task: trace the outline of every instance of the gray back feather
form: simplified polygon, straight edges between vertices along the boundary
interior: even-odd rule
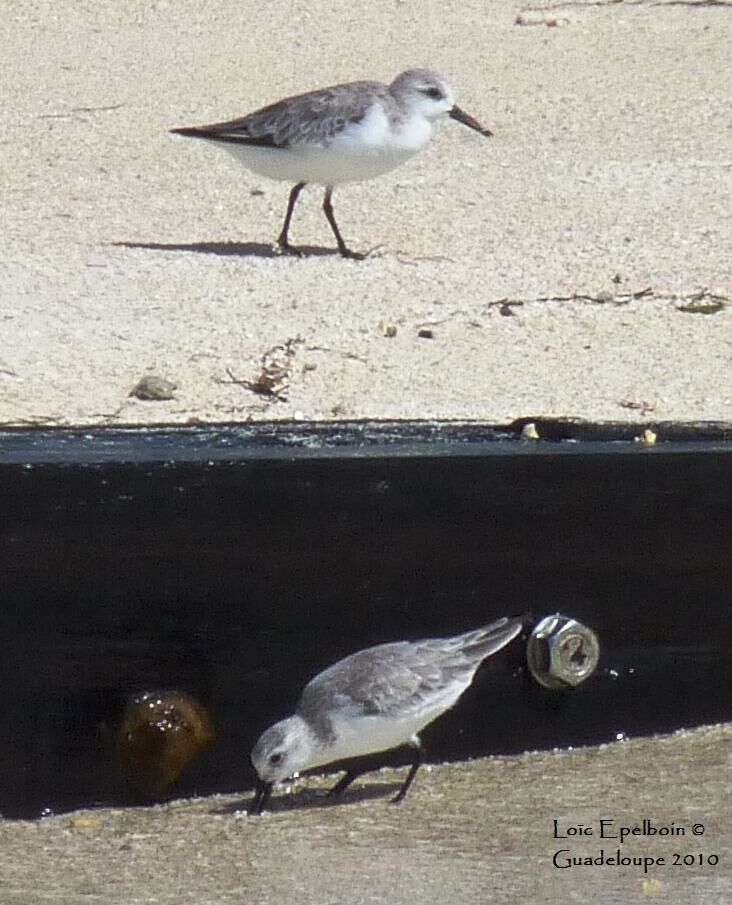
[[[315,677],[304,689],[298,707],[298,713],[309,722],[318,723],[329,711],[343,709],[373,715],[420,708],[425,700],[440,694],[446,687],[457,684],[467,687],[483,660],[503,647],[521,631],[521,619],[503,619],[486,627],[448,639],[433,639],[416,642],[397,642],[362,650],[338,662]]]
[[[285,148],[302,142],[319,143],[327,146],[334,136],[351,124],[358,123],[364,118],[376,95],[389,105],[394,105],[387,87],[377,82],[355,82],[350,84],[330,87],[287,98],[264,107],[242,118],[201,127],[198,131],[214,139],[272,147]]]

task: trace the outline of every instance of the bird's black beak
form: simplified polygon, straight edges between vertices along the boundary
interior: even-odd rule
[[[480,134],[487,137],[494,135],[489,129],[485,128],[474,118],[455,105],[449,112],[450,117],[476,131]]]
[[[272,792],[273,784],[258,779],[256,785],[254,795],[251,803],[248,809],[248,814],[253,815],[261,815],[268,802]]]

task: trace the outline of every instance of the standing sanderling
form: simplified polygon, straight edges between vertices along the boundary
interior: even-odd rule
[[[432,121],[445,114],[487,137],[493,134],[455,104],[452,89],[441,75],[426,69],[412,69],[402,73],[389,85],[365,81],[338,85],[287,98],[238,119],[204,126],[172,129],[173,133],[217,143],[234,155],[244,166],[261,176],[296,183],[291,191],[283,226],[277,241],[280,251],[298,253],[288,242],[288,232],[295,204],[303,187],[311,182],[325,186],[323,210],[336,239],[341,256],[360,259],[366,255],[351,251],[343,239],[335,220],[331,198],[334,186],[346,182],[369,179],[388,172],[414,155],[428,143],[432,132]]]
[[[251,759],[259,779],[248,813],[260,814],[267,804],[274,785],[298,772],[339,761],[389,750],[407,744],[414,754],[408,775],[392,802],[403,801],[422,761],[419,732],[453,705],[471,683],[480,664],[515,638],[522,631],[522,618],[503,618],[487,626],[450,638],[384,644],[359,651],[339,661],[316,676],[305,686],[294,715],[273,725],[263,733],[252,750]],[[339,796],[362,771],[348,770],[328,794]]]

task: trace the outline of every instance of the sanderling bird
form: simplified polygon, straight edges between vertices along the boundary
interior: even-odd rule
[[[238,119],[209,125],[172,129],[172,133],[204,140],[219,145],[230,152],[247,168],[260,176],[295,183],[291,191],[283,226],[275,246],[281,251],[299,253],[289,243],[288,234],[294,207],[300,193],[308,182],[325,186],[323,209],[342,256],[360,259],[366,256],[348,249],[336,223],[332,203],[333,188],[338,184],[369,179],[386,173],[413,156],[428,143],[432,132],[432,121],[445,114],[485,136],[493,134],[456,105],[450,86],[441,75],[426,69],[412,69],[402,73],[388,86],[377,82],[363,81],[338,85],[286,98]]]
[[[450,638],[384,644],[359,651],[337,662],[316,676],[305,686],[294,715],[273,725],[262,734],[252,750],[251,757],[258,779],[249,814],[260,814],[267,804],[274,785],[299,772],[336,762],[409,745],[412,751],[411,767],[393,802],[403,801],[422,761],[422,750],[418,733],[452,706],[471,683],[478,668],[484,660],[504,647],[522,631],[522,618],[503,618],[487,626]],[[330,796],[339,796],[363,770],[348,770],[329,792]]]

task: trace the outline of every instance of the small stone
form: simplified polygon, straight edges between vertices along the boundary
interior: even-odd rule
[[[391,322],[387,320],[382,320],[379,324],[379,328],[384,336],[388,338],[393,338],[397,333],[397,329],[396,325]]]
[[[647,446],[654,446],[657,441],[657,434],[651,429],[647,428],[639,435],[634,438],[634,442]]]
[[[540,439],[540,436],[534,422],[529,422],[523,425],[521,432],[521,438],[524,440],[529,440],[536,441]]]
[[[647,878],[642,881],[641,888],[643,894],[647,896],[655,896],[661,893],[663,886],[661,882],[653,878]]]
[[[420,328],[417,334],[419,338],[428,339],[434,339],[434,333],[432,329],[428,328]]]
[[[146,375],[138,381],[134,388],[130,391],[129,396],[137,398],[144,401],[161,401],[170,400],[175,398],[174,392],[177,388],[177,384],[157,375]]]

